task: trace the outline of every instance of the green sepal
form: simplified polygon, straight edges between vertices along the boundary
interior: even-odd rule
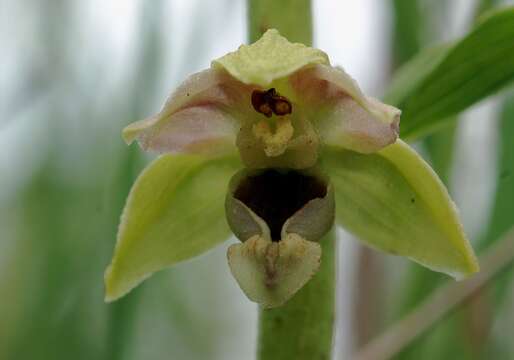
[[[334,185],[336,202],[336,221],[369,245],[387,252],[407,257],[433,270],[445,273],[457,279],[461,279],[479,270],[478,262],[462,228],[456,208],[443,184],[427,163],[403,141],[399,140],[375,154],[364,155],[334,147],[327,148],[323,156],[323,165],[329,174]]]
[[[250,45],[241,45],[238,50],[230,53],[212,62],[212,67],[216,69],[221,68],[225,70],[238,80],[246,84],[253,84],[265,87],[271,84],[274,80],[288,76],[301,68],[309,65],[322,64],[329,65],[329,60],[327,55],[323,51],[309,47],[299,43],[291,43],[274,29],[270,29],[256,42]]]
[[[124,295],[153,273],[181,261],[189,259],[202,253],[228,238],[231,234],[224,218],[224,196],[230,178],[241,165],[237,156],[214,159],[208,159],[203,156],[166,154],[153,161],[139,176],[131,190],[121,217],[113,259],[105,274],[106,301],[113,301]]]

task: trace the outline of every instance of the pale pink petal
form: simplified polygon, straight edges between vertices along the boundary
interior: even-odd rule
[[[162,110],[157,115],[134,123],[126,127],[123,132],[123,137],[128,144],[137,139],[143,149],[161,153],[174,152],[201,153],[214,156],[236,150],[235,139],[240,127],[239,120],[244,112],[251,109],[250,98],[251,88],[234,80],[231,76],[221,70],[208,69],[190,76],[170,97],[166,102]]]
[[[348,149],[364,153],[374,152],[396,141],[399,132],[400,110],[364,95],[354,80],[341,69],[323,65],[317,65],[300,70],[289,79],[298,100],[310,114],[322,138],[322,143],[341,146]]]
[[[161,126],[155,127],[151,127],[146,131],[141,132],[137,139],[144,150],[150,150],[161,153],[171,152],[192,153],[198,153],[215,156],[227,153],[233,151],[236,137],[236,130],[237,124],[234,123],[233,119],[212,105],[203,105],[199,106],[189,107],[174,113],[164,120]]]

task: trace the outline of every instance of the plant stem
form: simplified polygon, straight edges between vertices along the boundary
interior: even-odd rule
[[[302,43],[306,45],[311,45],[312,41],[312,27],[311,4],[311,0],[248,0],[248,11],[249,37],[250,43],[258,40],[265,31],[271,28],[275,28],[285,37],[290,41]]]
[[[320,242],[322,249],[322,256],[320,270],[297,294],[284,305],[278,308],[260,310],[259,321],[258,360],[279,360],[287,359],[304,360],[318,359],[316,360],[330,359],[331,355],[334,317],[335,275],[335,232],[333,228]],[[275,28],[284,36],[293,42],[298,42],[308,45],[312,45],[312,27],[311,4],[310,0],[248,0],[248,13],[249,37],[250,43],[258,40],[265,31],[271,28]]]
[[[319,241],[322,248],[322,259],[319,272],[290,300],[282,307],[271,309],[260,309],[259,318],[259,331],[258,360],[281,360],[285,359],[306,360],[322,360],[331,358],[332,340],[334,317],[335,251],[334,247],[335,241],[335,228]]]

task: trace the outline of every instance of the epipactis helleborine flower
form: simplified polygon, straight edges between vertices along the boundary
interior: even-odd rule
[[[170,97],[157,115],[129,125],[122,133],[128,144],[137,139],[143,149],[163,153],[142,172],[131,190],[122,216],[113,260],[105,275],[107,301],[114,300],[124,295],[154,272],[197,255],[228,238],[231,230],[243,242],[229,246],[228,257],[230,269],[242,289],[250,299],[266,307],[280,306],[296,293],[317,271],[322,260],[320,241],[336,221],[369,245],[387,252],[405,256],[429,268],[461,278],[479,270],[477,261],[461,227],[455,207],[444,186],[429,166],[406,144],[398,139],[400,110],[364,95],[354,80],[341,69],[330,65],[327,55],[320,50],[289,42],[275,30],[269,30],[254,44],[240,48],[212,62],[211,68],[190,76]]]

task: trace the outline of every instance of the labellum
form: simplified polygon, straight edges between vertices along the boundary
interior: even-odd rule
[[[249,298],[265,307],[275,307],[283,304],[311,278],[319,268],[321,256],[321,248],[318,242],[333,226],[335,209],[333,189],[327,177],[316,168],[302,170],[280,169],[242,170],[232,178],[226,200],[226,212],[227,220],[233,232],[243,243],[230,246],[228,253],[228,259],[231,271],[243,290]]]

